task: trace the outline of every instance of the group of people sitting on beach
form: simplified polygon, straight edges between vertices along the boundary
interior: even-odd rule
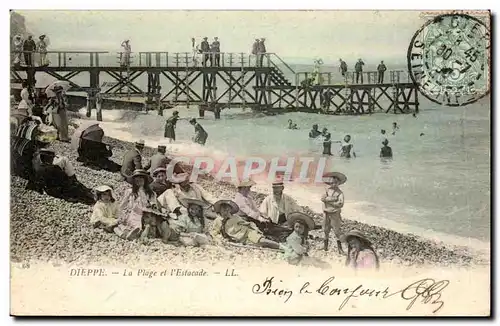
[[[322,227],[316,225],[312,217],[303,212],[293,198],[284,193],[284,184],[282,180],[275,181],[272,185],[272,194],[268,195],[258,207],[250,194],[251,187],[255,184],[252,180],[243,180],[237,186],[237,193],[233,199],[216,199],[199,184],[189,180],[190,176],[179,165],[175,165],[173,177],[167,177],[167,167],[171,160],[165,154],[165,146],[160,145],[146,165],[142,166],[143,141],[139,141],[124,156],[121,173],[122,180],[131,186],[118,201],[111,187],[104,185],[96,188],[96,202],[91,218],[92,225],[113,233],[125,240],[138,240],[146,243],[153,238],[158,238],[165,243],[187,246],[219,245],[224,244],[236,246],[263,247],[282,251],[286,260],[292,264],[303,264],[326,268],[329,264],[308,255],[309,247],[308,241],[310,231],[323,228],[325,235],[324,250],[328,251],[330,233],[332,229],[337,239],[337,246],[340,254],[344,254],[341,242],[346,242],[348,246],[347,260],[350,266],[378,268],[378,258],[369,240],[357,230],[341,235],[341,212],[344,202],[343,194],[339,187],[348,179],[342,173],[334,172],[325,174],[324,181],[328,186],[322,198],[324,205],[324,222]]]

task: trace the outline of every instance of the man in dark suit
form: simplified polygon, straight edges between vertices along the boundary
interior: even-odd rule
[[[25,64],[28,66],[32,66],[33,64],[33,53],[35,52],[36,48],[36,44],[34,40],[32,39],[32,35],[29,35],[27,40],[24,41],[23,46],[24,56],[25,60]]]
[[[129,178],[136,169],[142,169],[142,154],[145,144],[144,140],[140,140],[137,142],[135,142],[135,147],[127,152],[126,152],[124,156],[122,165],[121,172],[122,179],[128,182],[132,178]]]
[[[170,160],[165,154],[166,150],[166,146],[162,145],[158,145],[157,153],[152,156],[148,162],[144,167],[145,171],[150,169],[151,175],[152,175],[155,170],[159,168],[166,168],[170,161]]]
[[[207,40],[209,39],[206,37],[204,37],[202,42],[201,43],[200,47],[203,54],[203,58],[202,63],[203,61],[203,66],[206,66],[206,62],[210,59],[211,62],[211,59],[210,46]],[[211,64],[212,66],[212,63]]]

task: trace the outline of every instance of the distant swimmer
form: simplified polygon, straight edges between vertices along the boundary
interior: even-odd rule
[[[396,122],[393,122],[393,130],[392,135],[395,135],[396,131],[400,129]]]
[[[293,123],[293,122],[290,118],[288,121],[288,129],[294,129],[294,130],[298,129],[297,124]]]
[[[189,122],[195,127],[195,135],[193,139],[194,142],[199,144],[204,146],[208,137],[208,134],[202,126],[197,122],[195,118],[191,118]]]
[[[325,137],[325,138],[323,142],[323,155],[328,155],[332,156],[333,155],[331,152],[331,146],[332,142],[331,139],[331,135],[329,132]]]
[[[321,135],[324,137],[326,137],[329,133],[327,128],[325,128],[327,127],[323,128]]]
[[[309,138],[313,138],[312,139],[316,138],[321,135],[321,133],[318,128],[319,128],[317,124],[314,124],[312,127],[311,131],[309,133]]]
[[[392,148],[388,146],[389,141],[386,139],[382,142],[383,146],[381,149],[380,154],[381,159],[382,158],[392,158],[393,156],[392,152]]]
[[[425,134],[424,133],[420,133],[420,136],[424,136]]]
[[[415,113],[414,113],[411,115],[415,118],[417,118],[417,114]]]
[[[175,130],[177,121],[180,119],[178,111],[174,111],[172,117],[168,118],[166,122],[164,136],[165,138],[169,138],[169,142],[175,141],[176,136],[175,135]]]
[[[351,158],[351,151],[353,157],[356,157],[356,155],[354,151],[353,150],[353,145],[354,144],[350,143],[351,137],[350,135],[346,135],[344,138],[344,142],[342,143],[341,150],[341,157],[350,158]]]

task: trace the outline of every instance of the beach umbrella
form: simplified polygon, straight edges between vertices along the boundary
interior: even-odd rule
[[[104,133],[102,129],[95,123],[85,123],[81,125],[80,126],[80,127],[76,129],[72,136],[71,141],[71,145],[73,149],[77,150],[80,144],[80,140],[88,128],[91,132],[91,136],[95,138],[90,140],[92,140],[96,139],[95,133],[94,135],[92,135],[92,130],[99,128],[102,133],[99,140],[97,141],[102,141],[102,138]],[[87,139],[88,135],[85,139]]]
[[[54,87],[58,86],[62,87],[64,93],[65,92],[71,87],[71,86],[69,82],[68,81],[58,80],[49,85],[45,90],[47,97],[55,97],[56,95],[54,91]]]
[[[82,134],[81,138],[89,140],[98,142],[102,142],[102,140],[104,136],[104,132],[102,128],[97,124],[88,127]]]

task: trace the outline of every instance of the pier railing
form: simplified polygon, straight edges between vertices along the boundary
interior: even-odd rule
[[[296,73],[295,82],[299,85],[307,85],[311,86],[318,85],[353,84],[379,84],[379,71],[362,71],[357,79],[357,72],[348,71],[343,77],[340,72],[321,72],[318,74],[311,72],[300,72]],[[411,83],[411,79],[407,71],[401,70],[389,70],[385,72],[383,80],[381,83],[386,84]]]

